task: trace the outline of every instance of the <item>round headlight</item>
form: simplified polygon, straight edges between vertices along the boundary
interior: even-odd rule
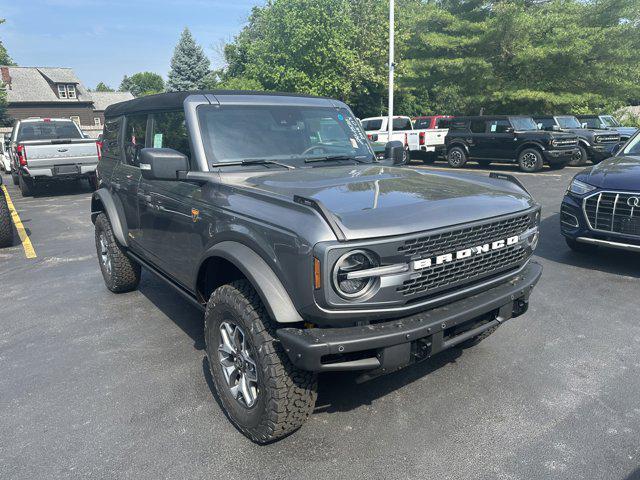
[[[558,143],[556,139],[552,139],[551,142],[550,142],[553,147],[557,147]]]
[[[373,288],[377,280],[377,277],[358,276],[357,272],[377,267],[378,263],[375,259],[374,255],[369,252],[362,250],[353,250],[340,257],[333,268],[333,284],[334,288],[339,295],[347,299],[354,299],[365,295]]]

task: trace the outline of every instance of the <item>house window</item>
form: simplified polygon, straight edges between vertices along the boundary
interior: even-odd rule
[[[79,126],[80,126],[80,117],[78,116],[70,116],[70,119],[74,122]]]
[[[101,127],[101,119],[98,117],[94,117],[94,125],[99,127],[100,125]]]
[[[58,86],[58,90],[59,98],[67,98],[67,94],[66,85],[60,84]]]
[[[76,92],[75,85],[71,84],[67,85],[67,90],[68,98],[76,98]]]

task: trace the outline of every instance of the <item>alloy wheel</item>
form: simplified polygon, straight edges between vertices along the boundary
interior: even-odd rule
[[[243,406],[247,408],[253,407],[256,403],[259,393],[257,369],[256,363],[252,357],[249,341],[242,329],[230,321],[223,321],[220,325],[220,344],[218,348],[218,359],[227,384],[234,399]]]
[[[449,155],[449,160],[452,165],[456,166],[461,164],[462,160],[462,153],[458,150],[453,150]]]
[[[534,153],[531,152],[525,153],[522,158],[522,163],[524,167],[528,169],[532,169],[536,167],[538,161],[537,157]]]
[[[100,251],[99,253],[100,257],[100,261],[109,275],[111,275],[112,271],[112,266],[111,257],[109,253],[107,240],[104,233],[100,234],[99,243]]]

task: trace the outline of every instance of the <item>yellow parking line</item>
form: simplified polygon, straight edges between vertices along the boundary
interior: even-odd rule
[[[36,254],[32,244],[23,225],[11,199],[7,190],[3,184],[2,189],[3,189],[12,218],[22,244],[25,254],[26,258],[36,258]]]

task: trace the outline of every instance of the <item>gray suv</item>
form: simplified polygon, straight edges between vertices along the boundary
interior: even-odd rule
[[[99,263],[107,288],[116,293],[136,289],[142,267],[155,274],[205,313],[204,332],[208,362],[219,401],[236,427],[254,442],[267,443],[297,430],[315,408],[318,371],[360,371],[362,380],[388,373],[452,347],[473,345],[493,332],[500,324],[527,311],[529,296],[543,269],[530,259],[538,241],[540,207],[513,177],[443,173],[393,166],[403,158],[401,142],[387,144],[385,160],[377,160],[357,119],[345,103],[330,99],[287,94],[235,91],[163,93],[113,105],[107,109],[98,171],[99,186],[90,203]]]

